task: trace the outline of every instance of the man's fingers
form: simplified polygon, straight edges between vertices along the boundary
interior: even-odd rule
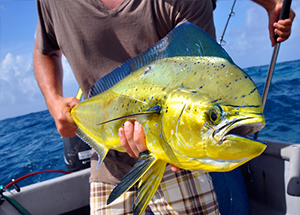
[[[126,121],[124,124],[124,127],[125,135],[129,144],[130,143],[133,141],[133,125],[130,121]]]
[[[148,150],[148,149],[145,142],[145,137],[143,128],[139,122],[137,121],[135,121],[134,126],[134,141],[139,152],[143,152],[147,150]]]
[[[277,42],[282,42],[289,38],[291,31],[291,22],[293,22],[289,19],[285,20],[279,20],[278,22],[274,23],[274,27],[275,29],[274,31],[278,36]]]
[[[175,167],[172,163],[171,165],[171,169],[173,172],[177,172],[180,168],[176,166]]]
[[[77,130],[77,126],[70,114],[71,109],[76,105],[80,103],[80,101],[73,97],[66,97],[61,100],[61,104],[60,107],[61,107],[57,112],[57,116],[53,118],[56,118],[55,122],[56,122],[57,129],[61,136],[66,137],[71,137],[75,136],[75,131]]]
[[[124,128],[119,128],[119,133],[121,145],[128,154],[132,157],[138,157],[140,152],[147,150],[147,147],[145,141],[145,137],[143,129],[141,125],[136,120],[133,125],[133,123],[129,121],[128,121],[124,123]]]
[[[66,137],[71,137],[75,136],[75,131],[77,130],[77,126],[70,115],[69,108],[64,108],[60,114],[58,115],[57,122],[57,129],[61,136]]]
[[[121,145],[124,149],[129,155],[131,157],[135,157],[135,155],[127,141],[125,134],[125,131],[123,127],[122,127],[120,128],[119,129],[119,136]]]
[[[285,20],[279,20],[279,21],[274,23],[274,27],[278,30],[283,31],[290,31],[291,27],[291,20],[287,19]]]
[[[134,155],[133,157],[138,157],[140,151],[138,150],[136,142],[134,140],[134,127],[132,122],[128,121],[126,121],[124,125],[125,136],[127,140],[127,142],[130,148]]]

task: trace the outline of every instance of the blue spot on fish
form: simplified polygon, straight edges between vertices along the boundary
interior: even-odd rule
[[[256,91],[257,89],[258,88],[254,88],[248,95],[249,95]]]
[[[218,98],[220,99],[217,99],[211,102],[212,103],[214,103],[218,101],[222,100],[222,98]]]
[[[155,106],[150,107],[147,111],[161,111],[161,106],[157,105]]]

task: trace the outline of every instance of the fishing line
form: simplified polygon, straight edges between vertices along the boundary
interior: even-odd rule
[[[233,11],[236,1],[237,0],[234,0],[232,7],[229,13],[228,18],[226,23],[222,34],[220,38],[219,44],[222,45],[221,43],[224,42],[224,46],[226,43],[223,39],[224,36],[229,22],[230,18],[236,14],[233,12]]]

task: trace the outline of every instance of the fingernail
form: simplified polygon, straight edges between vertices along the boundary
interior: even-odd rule
[[[132,123],[128,121],[126,121],[124,125],[124,129],[127,131],[132,129]]]
[[[135,121],[135,130],[139,130],[141,125],[140,124],[138,121]]]

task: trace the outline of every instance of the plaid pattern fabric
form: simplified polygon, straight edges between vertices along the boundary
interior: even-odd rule
[[[180,170],[175,173],[171,171],[170,167],[168,164],[162,180],[155,194],[149,204],[151,209],[155,215],[219,215],[218,205],[215,193],[213,188],[212,181],[209,174],[195,171]],[[109,195],[116,186],[100,182],[91,182],[91,197],[90,199],[91,215],[123,215],[132,214],[132,207],[138,191],[136,185],[133,187],[123,195],[108,206],[106,204]]]
[[[164,174],[164,176],[160,185],[152,199],[149,205],[154,214],[159,215],[166,214],[171,215],[218,215],[219,213],[217,199],[213,187],[212,181],[210,175],[207,173],[193,171],[181,170],[177,171],[176,173],[172,172],[170,168],[167,168]]]
[[[117,199],[109,205],[106,204],[108,198],[113,189],[117,186],[106,183],[98,182],[92,182],[91,184],[90,197],[90,205],[91,215],[132,215],[133,213],[132,208],[136,197],[138,192],[137,185],[135,185],[131,188],[124,194]]]

